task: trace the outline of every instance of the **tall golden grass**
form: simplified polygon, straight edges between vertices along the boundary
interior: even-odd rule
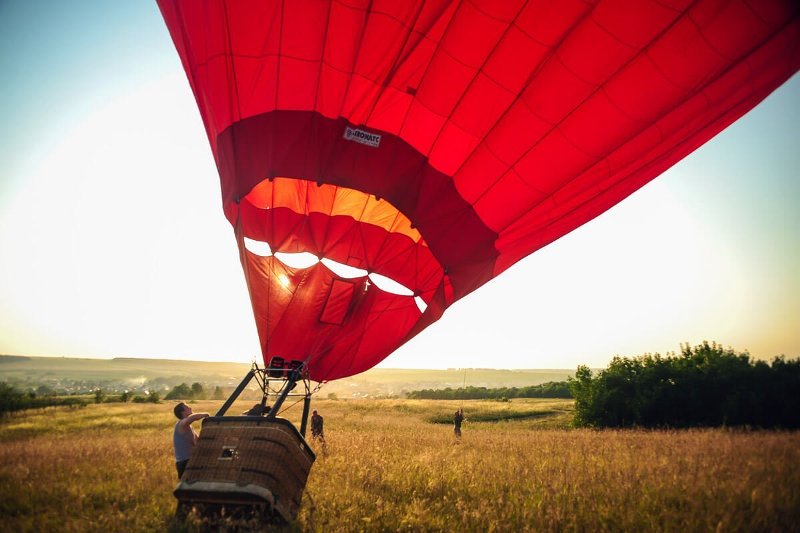
[[[800,433],[721,430],[655,431],[597,431],[564,429],[569,420],[569,401],[460,402],[361,400],[357,401],[318,401],[314,405],[325,417],[326,449],[314,444],[318,452],[297,521],[286,529],[305,531],[793,531],[800,529]],[[6,531],[156,531],[185,528],[172,519],[176,504],[171,492],[176,482],[171,445],[171,404],[104,404],[79,409],[57,408],[17,415],[0,423],[0,523]],[[429,422],[443,418],[462,405],[467,418],[460,441],[454,438],[451,425]],[[509,411],[532,416],[505,422],[474,422],[469,419],[502,418]],[[219,402],[197,402],[194,411],[215,411]],[[231,412],[239,412],[247,406],[238,405]]]

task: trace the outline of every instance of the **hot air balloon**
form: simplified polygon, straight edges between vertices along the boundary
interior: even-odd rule
[[[800,68],[800,5],[790,0],[502,0],[374,0],[208,1],[159,0],[159,5],[194,93],[220,176],[223,212],[234,229],[266,368],[261,376],[277,375],[323,382],[368,370],[436,320],[453,304],[525,257],[606,211],[670,167],[756,105]]]

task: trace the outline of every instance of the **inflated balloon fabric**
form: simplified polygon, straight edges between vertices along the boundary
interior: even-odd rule
[[[330,380],[367,370],[441,316],[447,307],[528,255],[606,211],[712,137],[767,96],[800,68],[800,5],[795,1],[765,0],[631,1],[530,0],[408,1],[388,0],[158,1],[196,98],[221,178],[223,208],[236,233],[265,360],[273,355],[306,361],[313,380]],[[298,268],[279,252],[311,254],[312,265]],[[361,269],[353,278],[341,275],[316,259]],[[269,253],[254,253],[247,242],[261,243]],[[393,279],[395,291],[376,281]]]

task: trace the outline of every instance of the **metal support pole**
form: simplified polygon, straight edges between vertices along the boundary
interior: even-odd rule
[[[245,388],[253,378],[255,374],[255,370],[251,369],[242,381],[227,400],[216,414],[215,416],[219,417],[223,416]]]
[[[265,412],[267,402],[268,398],[268,385],[266,380],[265,380],[263,393],[262,398],[260,403],[261,409],[261,413]]]
[[[279,411],[289,392],[295,387],[296,383],[300,377],[300,368],[291,371],[284,386],[278,398],[267,416],[269,418],[275,418]]]
[[[311,399],[311,395],[307,393],[304,399],[303,413],[302,418],[300,431],[301,435],[305,438],[306,434],[307,423],[310,407]]]

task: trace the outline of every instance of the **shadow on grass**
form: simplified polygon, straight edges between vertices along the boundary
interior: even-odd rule
[[[175,515],[169,518],[164,524],[166,533],[253,533],[262,532],[285,533],[296,533],[303,530],[295,520],[288,524],[275,515],[265,514],[259,509],[245,505],[228,508],[215,504],[198,504],[196,505],[178,505]]]
[[[540,411],[498,412],[489,412],[472,414],[465,419],[471,422],[495,422],[519,420],[536,419],[551,417],[563,414],[563,411],[554,410]],[[452,415],[436,415],[426,419],[427,422],[435,424],[453,424],[453,419]]]

